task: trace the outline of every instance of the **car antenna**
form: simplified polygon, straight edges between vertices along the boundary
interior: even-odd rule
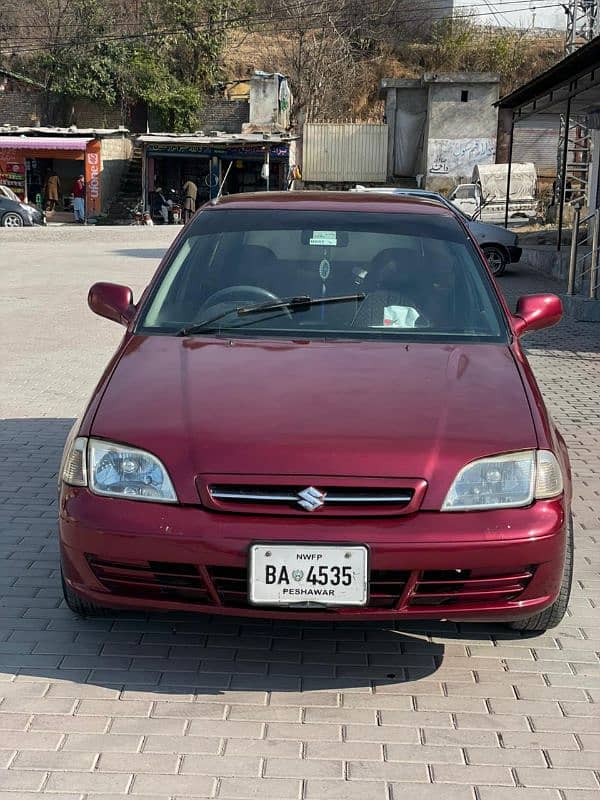
[[[211,200],[211,205],[216,205],[221,197],[223,189],[229,173],[233,164],[233,160],[231,160],[220,186],[216,197]]]

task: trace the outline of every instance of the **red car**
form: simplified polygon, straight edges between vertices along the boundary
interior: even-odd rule
[[[456,215],[437,201],[348,193],[267,193],[227,197],[204,207],[180,233],[137,305],[128,287],[95,283],[87,299],[92,310],[127,327],[125,336],[67,442],[60,474],[60,538],[65,599],[74,612],[87,615],[119,607],[320,620],[401,619],[502,620],[520,629],[540,630],[557,625],[566,611],[572,574],[571,478],[566,446],[549,416],[519,341],[522,334],[558,323],[563,309],[553,294],[523,297],[512,315],[499,292],[479,248]]]

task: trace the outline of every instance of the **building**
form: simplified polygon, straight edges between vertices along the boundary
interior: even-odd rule
[[[161,133],[147,133],[137,138],[142,148],[142,176],[144,205],[149,208],[152,193],[158,188],[179,191],[186,179],[191,178],[199,188],[198,203],[215,197],[219,190],[227,194],[254,191],[286,189],[290,162],[297,138],[289,133],[292,98],[287,79],[279,73],[255,72],[247,82],[235,82],[248,85],[246,97],[239,91],[232,100],[221,99],[212,107],[220,109],[221,117],[215,114],[202,130],[183,134]],[[207,114],[208,104],[202,113]]]
[[[439,74],[427,73],[419,80],[384,79],[381,84],[381,96],[385,101],[385,116],[388,126],[388,181],[411,177],[421,186],[445,192],[461,182],[469,181],[475,165],[495,162],[498,115],[494,105],[499,95],[499,76],[491,73],[459,73]]]
[[[523,123],[553,125],[557,136],[561,115],[565,117],[567,130],[572,122],[579,120],[591,129],[592,145],[592,161],[583,165],[587,174],[586,205],[591,208],[600,207],[600,177],[599,173],[600,133],[600,36],[596,36],[592,41],[576,50],[553,66],[510,94],[500,99],[497,104],[503,121],[502,159],[510,164],[515,160],[515,133]],[[564,146],[561,154],[565,175],[567,166],[577,166],[578,151],[569,137],[564,137]],[[568,186],[559,187],[558,197],[559,248],[561,244],[565,205],[568,201]]]
[[[238,134],[215,133],[211,135],[197,134],[162,134],[144,134],[137,139],[143,149],[142,174],[144,205],[149,208],[152,193],[157,189],[178,191],[189,177],[196,183],[199,193],[198,202],[202,203],[216,196],[220,189],[226,194],[271,190],[282,190],[286,188],[290,161],[290,153],[296,138],[289,134],[242,133]]]
[[[120,182],[122,174],[131,159],[132,143],[127,129],[92,129],[24,127],[20,128],[5,127],[0,129],[0,184],[8,185],[23,200],[41,205],[46,179],[51,172],[57,172],[63,192],[58,205],[59,210],[71,210],[71,188],[76,176],[84,173],[86,184],[86,214],[88,218],[95,217],[105,211]]]
[[[556,64],[510,94],[500,99],[498,105],[505,120],[508,158],[508,195],[510,190],[511,168],[514,156],[515,129],[524,120],[564,118],[564,130],[569,131],[581,125],[591,132],[591,149],[582,149],[570,134],[562,137],[560,152],[560,166],[556,189],[555,206],[558,229],[556,247],[558,251],[545,266],[553,276],[566,280],[567,290],[564,307],[577,318],[589,321],[600,321],[599,274],[598,270],[600,225],[600,35],[572,52]],[[569,249],[571,258],[560,252],[565,242],[564,227],[573,225]],[[578,227],[579,215],[589,226],[581,236]],[[578,192],[573,192],[573,176],[584,175],[578,182]]]

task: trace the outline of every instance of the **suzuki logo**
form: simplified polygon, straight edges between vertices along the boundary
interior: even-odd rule
[[[298,493],[298,504],[304,509],[311,512],[324,507],[326,494],[311,486]]]

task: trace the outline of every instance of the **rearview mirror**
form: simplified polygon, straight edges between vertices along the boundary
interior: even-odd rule
[[[537,294],[524,296],[517,301],[516,312],[512,317],[514,330],[520,336],[527,332],[553,326],[559,322],[563,312],[562,303],[559,297],[553,294]]]
[[[130,288],[122,285],[104,282],[94,283],[88,294],[88,305],[93,312],[101,316],[124,325],[128,325],[134,315],[136,309],[133,303],[133,294]]]

